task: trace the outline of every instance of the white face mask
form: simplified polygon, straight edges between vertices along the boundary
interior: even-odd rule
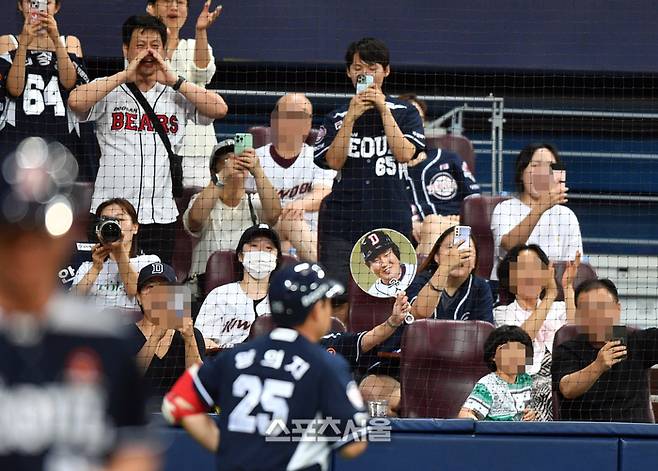
[[[244,252],[242,264],[243,264],[245,270],[254,278],[260,280],[265,278],[271,274],[276,267],[277,258],[276,254],[262,251],[250,251],[248,252]]]

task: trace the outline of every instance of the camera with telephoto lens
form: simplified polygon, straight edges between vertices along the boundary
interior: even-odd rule
[[[122,238],[122,231],[120,223],[116,218],[106,217],[99,217],[94,227],[94,233],[98,242],[104,245],[108,245],[118,241]]]

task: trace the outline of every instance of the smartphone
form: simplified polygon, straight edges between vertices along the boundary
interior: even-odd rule
[[[236,133],[234,137],[235,144],[234,147],[234,155],[238,156],[244,152],[248,148],[253,148],[253,138],[252,134],[248,133]]]
[[[628,338],[627,327],[624,325],[614,325],[612,328],[612,340],[616,340],[620,341],[620,346],[627,346],[627,336]]]
[[[555,181],[555,184],[559,186],[562,190],[566,190],[566,168],[563,164],[559,164],[555,163],[550,165],[553,172],[553,176]]]
[[[39,12],[47,12],[47,0],[30,0],[30,19],[31,23],[37,23],[39,18]]]
[[[362,92],[368,88],[373,82],[374,84],[374,77],[370,75],[362,74],[357,77],[356,84],[356,93],[358,94]]]
[[[458,247],[460,251],[469,249],[470,245],[471,227],[469,226],[456,226],[455,228],[454,235],[453,244],[458,245],[462,240],[464,243]]]

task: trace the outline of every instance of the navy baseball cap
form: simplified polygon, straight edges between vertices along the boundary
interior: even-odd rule
[[[274,244],[279,255],[281,254],[281,242],[279,236],[276,231],[266,224],[259,224],[250,227],[243,232],[236,248],[236,253],[240,253],[246,243],[257,237],[265,237],[271,240]]]
[[[74,213],[73,196],[73,186],[78,170],[77,162],[66,148],[57,142],[49,143],[40,138],[30,137],[21,142],[13,152],[0,151],[0,225],[16,227],[29,230],[46,229],[52,236],[61,236],[67,233],[73,224]]]
[[[319,264],[299,263],[287,266],[272,275],[269,291],[269,300],[272,317],[276,325],[283,327],[292,327],[303,323],[315,304],[322,299],[332,299],[344,293],[345,289],[341,284],[329,278]]]
[[[376,230],[366,234],[361,243],[361,250],[363,257],[366,262],[370,262],[377,256],[390,248],[397,247],[397,246],[386,232],[382,230]]]
[[[150,281],[154,279],[162,280],[170,284],[177,284],[177,279],[175,271],[170,265],[161,263],[153,263],[146,266],[140,270],[137,283],[137,291],[141,292],[142,288]]]

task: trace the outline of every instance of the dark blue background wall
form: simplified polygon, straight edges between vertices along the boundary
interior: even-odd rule
[[[211,42],[217,51],[216,57],[226,59],[292,62],[300,61],[329,62],[340,61],[347,43],[359,37],[372,34],[386,40],[391,47],[395,63],[442,65],[448,67],[569,69],[573,70],[658,71],[655,51],[658,44],[658,11],[654,0],[495,0],[463,0],[456,2],[421,0],[221,0],[226,10],[211,31]],[[87,55],[120,56],[120,25],[128,15],[144,11],[146,0],[62,0],[63,8],[59,16],[62,32],[80,36]],[[4,0],[5,9],[0,17],[0,32],[17,32],[18,22],[13,10],[13,0]],[[190,34],[202,0],[190,0],[192,17],[187,21]]]

